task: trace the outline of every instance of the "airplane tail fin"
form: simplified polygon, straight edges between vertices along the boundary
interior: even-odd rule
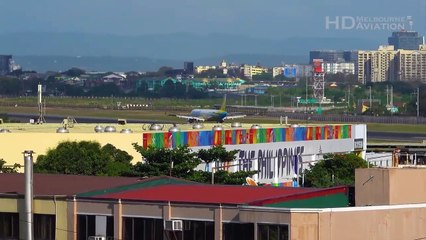
[[[226,94],[224,94],[224,96],[222,104],[220,110],[222,111],[226,111]]]

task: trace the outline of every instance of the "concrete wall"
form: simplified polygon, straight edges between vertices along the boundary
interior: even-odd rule
[[[329,211],[321,213],[320,221],[318,228],[320,232],[319,238],[304,238],[307,239],[325,239],[329,240],[334,239],[356,240],[361,239],[383,239],[390,240],[413,239],[423,239],[426,235],[426,204],[419,205],[400,205],[376,207],[361,207],[338,209],[333,209]]]
[[[56,215],[56,239],[67,239],[68,231],[67,233],[68,226],[67,203],[63,198],[57,199],[52,198],[50,199],[35,199],[33,202],[33,210],[34,214],[39,214]],[[6,198],[0,198],[0,212],[19,213],[20,219],[25,219],[24,200],[23,198],[10,197],[10,198],[4,197]],[[20,237],[24,240],[25,232],[25,222],[20,220]]]
[[[32,150],[36,153],[34,156],[36,160],[37,155],[46,154],[47,150],[56,147],[60,142],[67,141],[78,141],[87,140],[100,142],[101,146],[109,143],[113,145],[117,148],[127,152],[134,157],[133,162],[135,163],[141,159],[141,155],[133,148],[132,143],[137,143],[142,146],[142,133],[136,133],[127,134],[115,133],[65,133],[61,134],[57,133],[56,134],[52,128],[52,133],[23,133],[15,132],[4,134],[0,134],[0,146],[7,146],[7,149],[0,150],[0,158],[2,158],[9,164],[19,163],[23,166],[23,157],[22,152],[25,150]],[[23,168],[19,170],[23,172]]]
[[[356,183],[355,185],[356,206],[375,205],[404,204],[415,203],[426,203],[426,168],[370,168],[368,169],[356,169],[355,174]]]

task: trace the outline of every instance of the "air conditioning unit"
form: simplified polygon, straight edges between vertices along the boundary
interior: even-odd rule
[[[92,236],[88,237],[88,240],[106,240],[108,239],[104,236]]]
[[[181,220],[166,220],[164,223],[164,229],[167,231],[182,231],[183,227],[183,221]]]

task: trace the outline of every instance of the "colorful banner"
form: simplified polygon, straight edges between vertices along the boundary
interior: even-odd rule
[[[159,132],[151,133],[149,132],[143,133],[142,140],[144,148],[152,145],[159,148],[166,147],[166,148],[182,146],[186,145],[190,147],[195,147],[217,145],[227,145],[250,144],[264,143],[281,142],[304,141],[343,139],[352,138],[351,130],[352,132],[352,125],[325,125],[327,126],[304,127],[272,128],[248,129],[233,129],[217,131],[209,130],[199,131],[195,130],[176,132]]]

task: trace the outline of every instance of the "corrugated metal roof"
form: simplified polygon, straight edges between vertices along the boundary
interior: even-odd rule
[[[34,174],[33,179],[33,191],[35,196],[41,196],[64,195],[71,196],[79,193],[115,187],[132,184],[139,182],[141,178],[112,177],[92,176],[72,175],[50,174]],[[25,180],[24,174],[18,173],[14,173],[10,174],[6,173],[0,173],[0,193],[20,194],[24,194],[25,190],[24,184]]]
[[[192,203],[217,204],[251,204],[249,203],[269,199],[273,199],[317,191],[319,189],[307,188],[273,187],[232,186],[230,185],[207,185],[201,184],[199,185],[163,185],[150,188],[138,189],[103,195],[94,196],[94,198],[113,199],[144,201],[163,201]]]

